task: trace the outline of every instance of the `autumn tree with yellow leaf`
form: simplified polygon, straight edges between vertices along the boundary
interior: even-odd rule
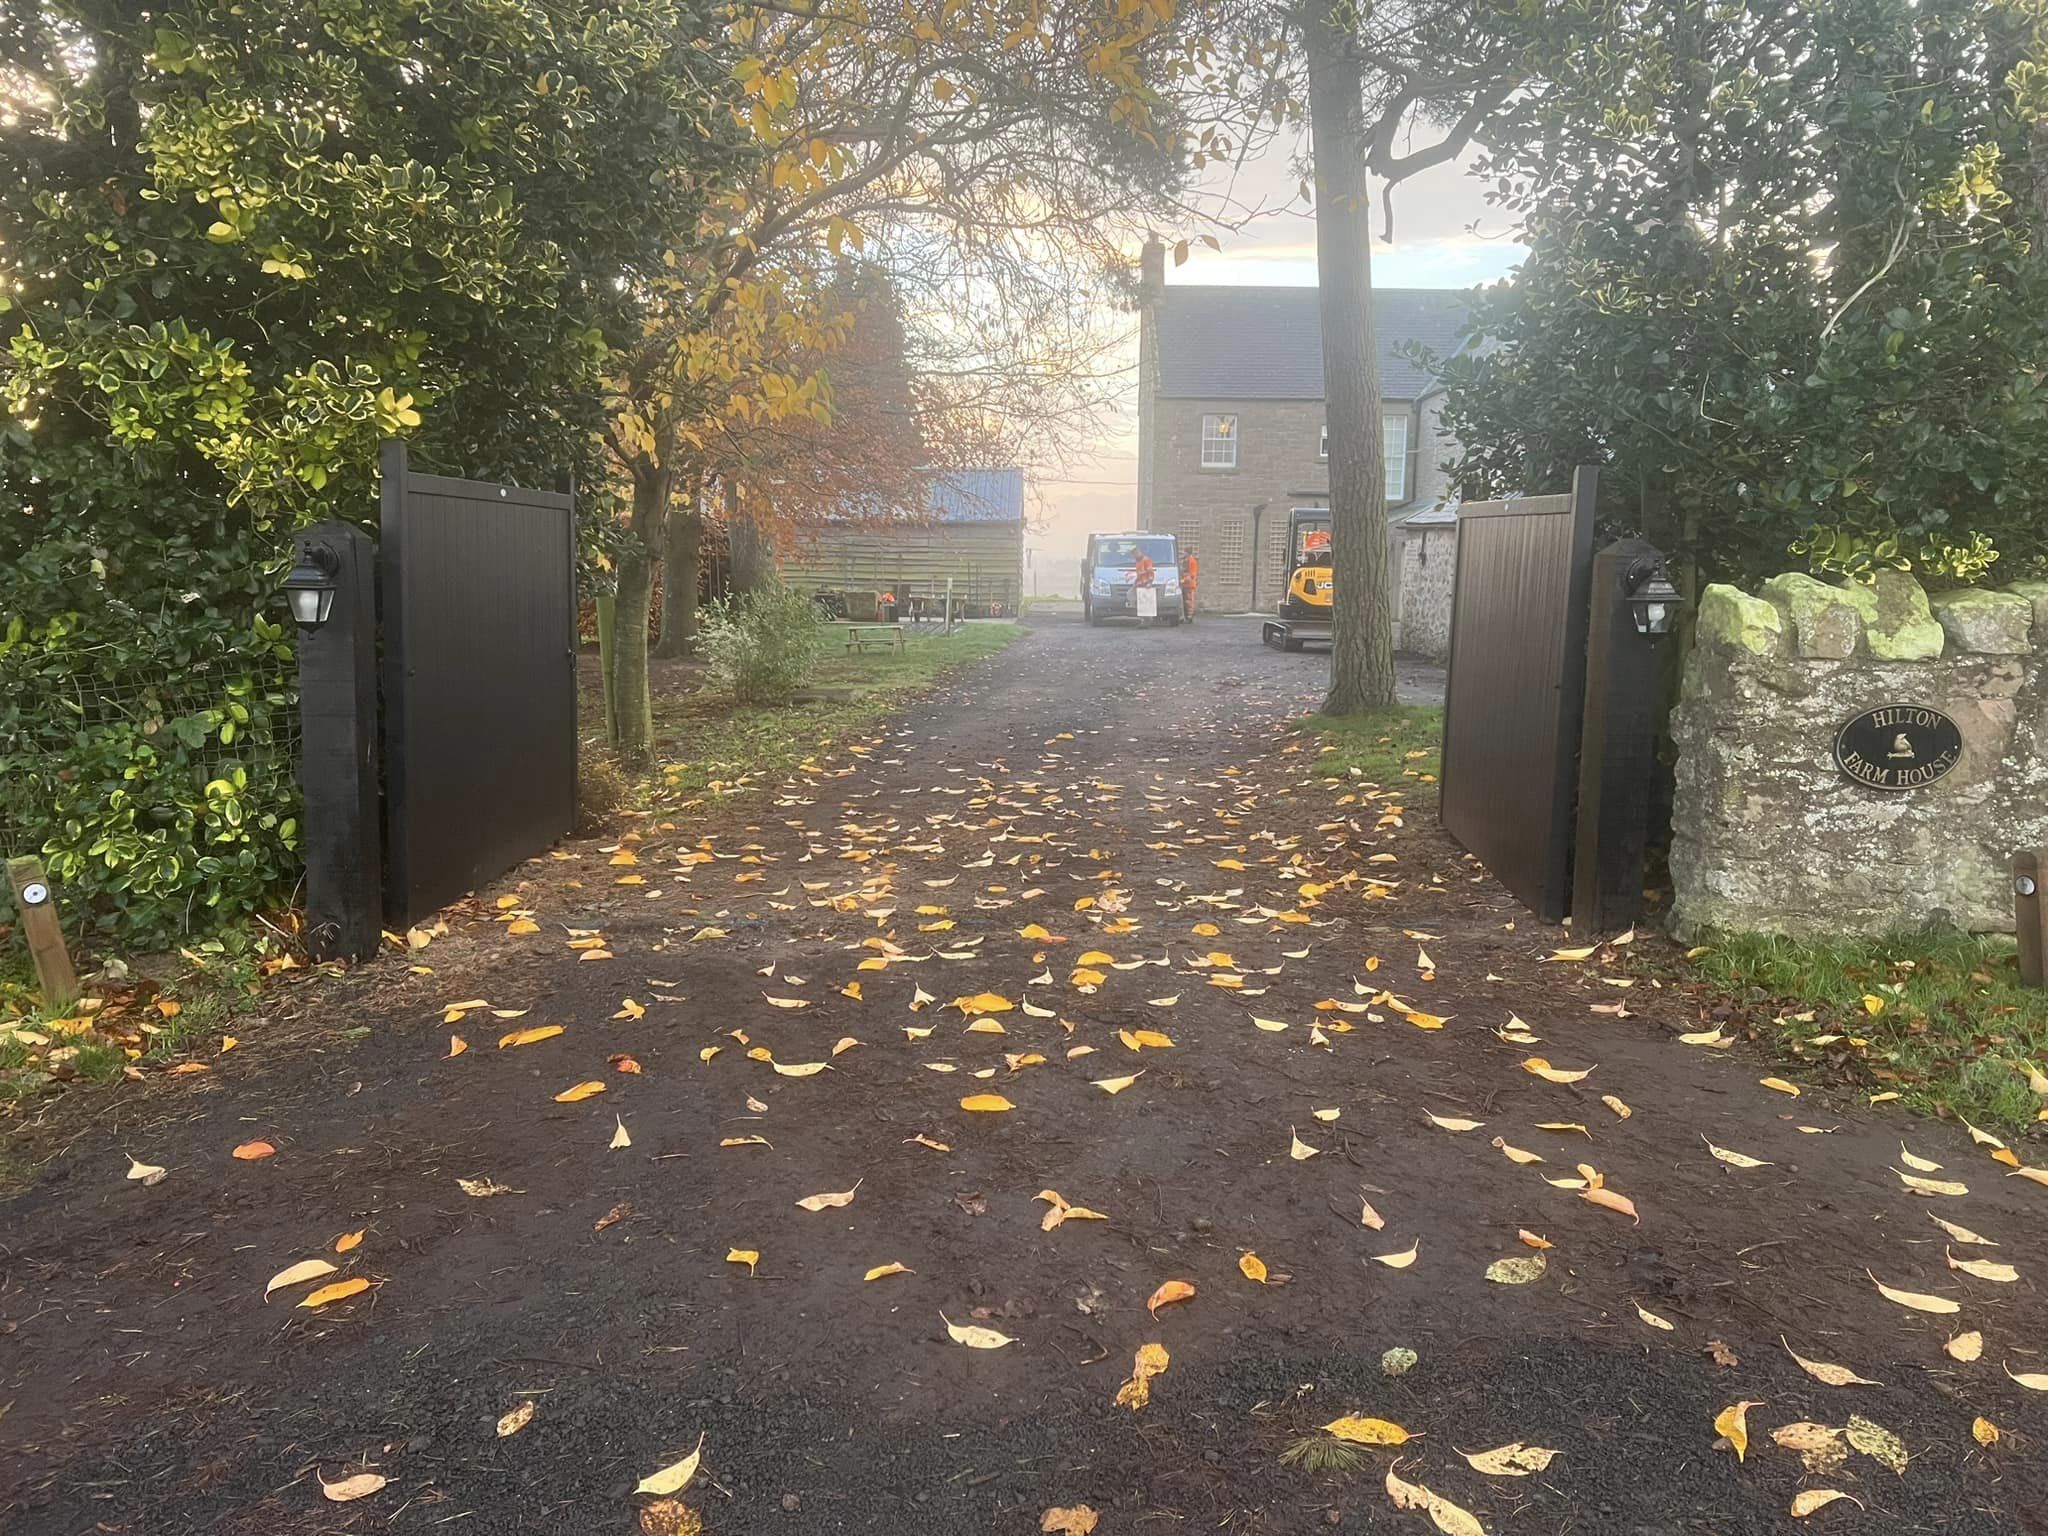
[[[733,446],[831,426],[835,402],[831,359],[855,333],[850,313],[834,301],[835,279],[855,258],[883,274],[903,305],[913,373],[940,382],[922,435],[928,453],[941,433],[978,441],[1081,427],[1113,382],[1092,299],[1146,213],[1167,208],[1184,169],[1162,86],[1178,66],[1170,0],[907,4],[880,13],[852,0],[808,7],[734,5],[727,14],[738,97],[731,115],[757,157],[748,175],[719,188],[695,240],[657,283],[642,341],[617,360],[606,437],[632,491],[627,547],[620,562],[614,681],[620,757],[639,766],[652,759],[646,631],[653,566],[669,552],[669,520],[678,501],[694,510],[705,479],[758,457]],[[773,519],[775,503],[763,495],[752,510]]]

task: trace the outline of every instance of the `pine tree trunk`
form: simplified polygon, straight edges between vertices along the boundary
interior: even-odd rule
[[[682,658],[695,652],[697,629],[697,597],[701,560],[702,513],[693,485],[691,494],[668,512],[664,542],[661,637],[653,655],[665,659]]]
[[[757,520],[742,509],[738,485],[728,477],[726,481],[725,505],[731,564],[731,585],[735,595],[758,592],[773,587],[777,578],[776,565],[772,543]]]
[[[1342,0],[1312,0],[1305,14],[1303,48],[1308,62],[1312,151],[1317,191],[1316,214],[1320,316],[1324,350],[1332,520],[1333,628],[1331,688],[1322,709],[1331,715],[1348,715],[1393,705],[1392,597],[1385,511],[1381,387],[1377,369],[1371,274],[1371,211],[1361,65],[1356,55]]]
[[[630,533],[619,563],[613,671],[616,723],[614,750],[624,767],[643,772],[654,764],[653,729],[649,668],[649,623],[651,608],[652,552],[662,545],[671,478],[668,472],[643,465],[635,466]]]

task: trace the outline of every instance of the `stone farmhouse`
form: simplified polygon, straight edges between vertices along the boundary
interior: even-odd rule
[[[1166,285],[1163,247],[1153,242],[1143,253],[1140,326],[1138,528],[1176,534],[1201,560],[1200,600],[1210,612],[1269,611],[1284,591],[1289,509],[1328,506],[1329,483],[1318,292],[1312,287]],[[1440,657],[1447,642],[1457,517],[1447,502],[1444,467],[1455,448],[1441,430],[1442,391],[1430,371],[1405,354],[1412,343],[1441,358],[1458,351],[1466,301],[1456,290],[1382,289],[1375,292],[1389,531],[1399,592],[1397,644],[1413,653]]]

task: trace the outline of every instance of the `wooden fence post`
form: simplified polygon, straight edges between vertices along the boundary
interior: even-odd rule
[[[2041,888],[2044,871],[2048,871],[2048,850],[2027,850],[2013,857],[2013,876],[2020,979],[2024,985],[2034,988],[2048,987],[2048,903]]]
[[[61,923],[41,860],[27,855],[7,860],[7,870],[22,928],[35,968],[44,1009],[54,1012],[68,1007],[79,995],[77,976],[62,936]]]
[[[1659,652],[1654,640],[1637,629],[1631,604],[1632,574],[1649,561],[1661,566],[1662,552],[1640,539],[1622,539],[1599,551],[1593,559],[1579,770],[1576,836],[1571,910],[1576,938],[1584,942],[1633,923],[1641,911],[1651,795],[1656,765]]]
[[[297,534],[301,561],[310,549],[324,550],[337,587],[327,622],[298,632],[301,737],[302,844],[305,854],[308,946],[316,959],[369,958],[377,949],[383,921],[376,609],[377,596],[376,549],[369,537],[353,524],[330,519]]]

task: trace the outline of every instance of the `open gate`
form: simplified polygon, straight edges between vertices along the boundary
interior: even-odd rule
[[[1582,465],[1569,493],[1460,505],[1440,783],[1441,822],[1502,884],[1546,921],[1562,921],[1569,907],[1598,469]]]
[[[458,898],[570,833],[575,819],[577,766],[574,499],[566,494],[410,472],[403,444],[391,440],[383,448],[379,567],[383,644],[385,922],[402,927]]]

